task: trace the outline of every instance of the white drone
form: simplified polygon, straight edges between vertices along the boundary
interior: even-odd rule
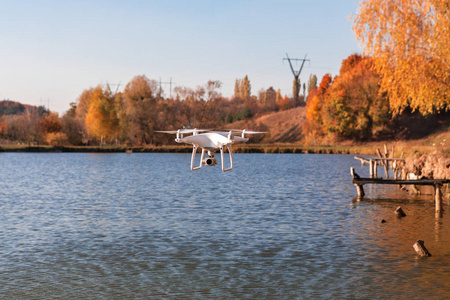
[[[244,143],[249,140],[244,136],[247,134],[261,134],[266,132],[249,131],[245,130],[238,130],[226,132],[216,131],[212,131],[204,129],[181,129],[174,131],[158,131],[156,132],[176,134],[176,139],[174,140],[178,143],[185,143],[194,145],[191,160],[191,170],[197,170],[201,168],[204,163],[207,166],[215,166],[218,162],[214,155],[216,151],[220,150],[221,157],[222,171],[225,172],[233,169],[233,158],[231,145],[234,143]],[[226,147],[230,156],[230,167],[225,169],[224,158],[224,148]],[[195,158],[198,147],[202,148],[200,163],[197,167],[194,166],[195,162]],[[240,136],[234,135],[234,131],[242,134]],[[206,150],[208,153],[208,157],[204,158]],[[191,135],[184,137],[183,134],[192,134]]]

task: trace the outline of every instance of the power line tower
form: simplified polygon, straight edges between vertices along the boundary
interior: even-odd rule
[[[116,86],[116,89],[114,93],[113,94],[113,95],[117,94],[120,87],[122,85],[120,81],[118,84],[111,84],[107,82],[106,84],[106,88],[111,92],[112,92],[111,87],[112,86]]]
[[[159,85],[160,85],[159,95],[161,98],[162,88],[162,84],[166,84],[165,85],[169,84],[170,90],[170,97],[169,95],[170,99],[172,96],[172,87],[173,81],[172,83],[172,78],[170,78],[170,82],[162,82],[160,77]]]
[[[308,59],[306,59],[306,54],[304,59],[293,58],[289,58],[288,54],[286,52],[286,58],[282,59],[284,60],[288,60],[291,70],[294,76],[293,91],[293,96],[296,106],[299,102],[300,84],[299,77],[303,68],[304,64],[307,61],[311,61]],[[302,63],[298,71],[295,71],[292,64],[292,61],[301,61]]]

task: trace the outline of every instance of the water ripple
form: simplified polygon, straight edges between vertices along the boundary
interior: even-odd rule
[[[450,229],[448,213],[436,217],[430,196],[412,197],[391,187],[367,187],[367,199],[355,202],[356,192],[350,182],[348,167],[357,165],[351,155],[289,155],[245,154],[235,155],[236,169],[225,174],[218,168],[203,168],[195,173],[189,170],[189,154],[48,154],[2,153],[0,219],[0,296],[16,299],[44,298],[131,299],[141,298],[192,299],[255,298],[273,299],[319,298],[449,298]],[[423,239],[433,256],[425,259],[418,258],[411,246],[418,239]],[[407,217],[399,220],[393,212],[400,204],[407,212]],[[362,167],[357,173],[364,174]]]

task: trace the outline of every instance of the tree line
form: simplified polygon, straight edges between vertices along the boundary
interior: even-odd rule
[[[183,128],[224,128],[232,122],[246,119],[268,112],[287,109],[299,105],[286,96],[282,96],[280,90],[276,91],[272,88],[259,91],[257,96],[251,94],[251,84],[248,76],[236,80],[235,95],[230,98],[223,97],[220,91],[221,82],[212,80],[194,89],[187,87],[174,87],[174,97],[164,98],[164,93],[157,81],[148,78],[144,75],[137,75],[126,85],[123,92],[113,93],[108,85],[92,87],[83,91],[75,102],[70,104],[70,108],[61,118],[57,114],[48,110],[27,108],[15,110],[13,114],[3,113],[0,119],[0,137],[7,142],[16,142],[32,144],[81,145],[128,144],[128,145],[165,144],[173,141],[171,137],[155,133],[154,131]]]
[[[437,126],[437,120],[448,120],[450,107],[450,0],[366,0],[360,2],[357,14],[353,18],[353,29],[357,39],[364,48],[364,55],[353,54],[343,61],[339,74],[333,79],[329,73],[323,77],[319,85],[313,84],[307,103],[307,120],[303,128],[306,143],[333,143],[337,140],[347,139],[360,140],[370,140],[387,134],[391,136],[397,134],[406,127],[413,127],[420,123],[421,129],[429,130],[428,126]]]
[[[448,119],[450,104],[450,0],[366,0],[360,2],[357,14],[353,18],[353,29],[357,39],[364,48],[364,54],[353,54],[343,60],[338,76],[333,77],[328,73],[319,81],[315,75],[311,75],[307,83],[303,83],[303,95],[294,100],[271,87],[253,94],[248,76],[235,81],[234,97],[226,98],[220,94],[221,82],[213,79],[198,88],[176,87],[174,97],[166,98],[158,82],[141,75],[134,77],[120,93],[113,93],[107,85],[88,88],[83,92],[62,117],[41,107],[37,108],[27,107],[5,102],[0,108],[0,137],[4,140],[28,143],[67,144],[77,145],[118,143],[137,145],[170,143],[173,138],[154,133],[159,130],[185,128],[225,128],[232,122],[280,110],[306,105],[306,121],[302,127],[305,142],[311,144],[331,144],[345,139],[366,141],[396,136],[414,125],[425,129],[432,119]],[[294,83],[294,92],[300,90],[300,83]]]

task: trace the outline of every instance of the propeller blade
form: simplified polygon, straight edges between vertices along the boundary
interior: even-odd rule
[[[179,130],[158,131],[154,131],[160,133],[176,134],[178,133],[183,134],[187,134],[195,132],[203,132],[210,131],[207,129],[181,129]]]
[[[175,130],[171,130],[173,131],[156,131],[154,132],[161,133],[175,134],[179,131]]]
[[[208,129],[182,129],[181,128],[180,133],[184,134],[187,133],[193,133],[194,131],[197,132],[202,132],[211,131]]]
[[[268,132],[256,131],[249,130],[243,129],[244,130],[238,129],[229,129],[228,132],[231,131],[233,131],[233,133],[240,133],[245,132],[245,134],[261,134],[266,133]]]
[[[245,130],[245,133],[248,134],[261,134],[266,133],[268,132],[255,131]]]

